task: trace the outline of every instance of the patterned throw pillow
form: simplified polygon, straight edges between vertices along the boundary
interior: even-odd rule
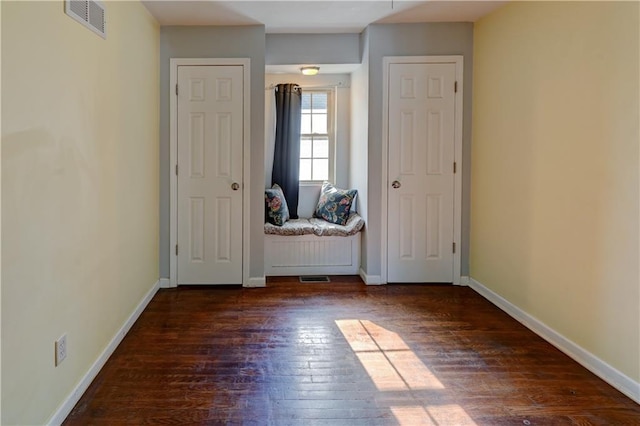
[[[280,186],[276,184],[274,184],[271,189],[265,189],[265,217],[266,221],[274,225],[281,226],[289,219],[289,210],[282,190]]]
[[[323,182],[318,203],[314,213],[314,217],[321,218],[328,222],[340,225],[345,225],[348,219],[353,201],[357,194],[357,190],[352,189],[348,190],[338,189],[328,182]]]

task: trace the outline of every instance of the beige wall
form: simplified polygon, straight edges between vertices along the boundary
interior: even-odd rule
[[[2,424],[44,424],[74,388],[158,279],[158,147],[159,27],[139,2],[106,2],[108,40],[104,40],[64,14],[62,2],[2,2],[2,265]],[[68,337],[68,357],[60,366],[54,368],[54,341],[65,332]]]
[[[474,37],[474,90],[473,115],[471,238],[470,275],[476,280],[635,381],[640,381],[639,205],[639,3],[587,3],[527,2],[509,4],[476,23]]]

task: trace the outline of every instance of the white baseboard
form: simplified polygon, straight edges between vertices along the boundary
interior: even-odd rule
[[[471,277],[469,286],[478,293],[528,328],[577,362],[636,402],[640,405],[640,383],[634,380],[567,338],[513,304]]]
[[[160,287],[160,279],[154,285],[143,298],[135,309],[123,325],[116,333],[107,346],[73,390],[67,397],[48,421],[47,425],[61,425],[100,371],[136,321],[156,293]]]
[[[459,285],[462,286],[469,286],[470,284],[470,277],[468,276],[461,276],[460,279]]]
[[[380,275],[369,275],[365,273],[363,269],[359,269],[359,275],[366,285],[382,285],[386,284],[386,283],[382,281],[382,279]]]
[[[243,287],[248,288],[257,288],[266,287],[266,278],[264,277],[250,277],[247,281],[243,283]]]
[[[159,283],[159,287],[162,288],[172,288],[172,287],[170,283],[170,279],[168,278],[160,278]]]

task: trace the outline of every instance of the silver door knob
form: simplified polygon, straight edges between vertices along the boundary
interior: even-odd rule
[[[237,182],[233,182],[231,185],[231,189],[235,191],[237,191],[240,187],[240,186]]]
[[[396,180],[392,182],[392,186],[395,190],[396,189],[401,187],[401,183],[397,180]]]

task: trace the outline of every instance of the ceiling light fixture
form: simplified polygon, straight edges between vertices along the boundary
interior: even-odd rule
[[[303,75],[307,75],[310,76],[318,74],[320,68],[317,66],[307,66],[300,68],[300,69]]]

